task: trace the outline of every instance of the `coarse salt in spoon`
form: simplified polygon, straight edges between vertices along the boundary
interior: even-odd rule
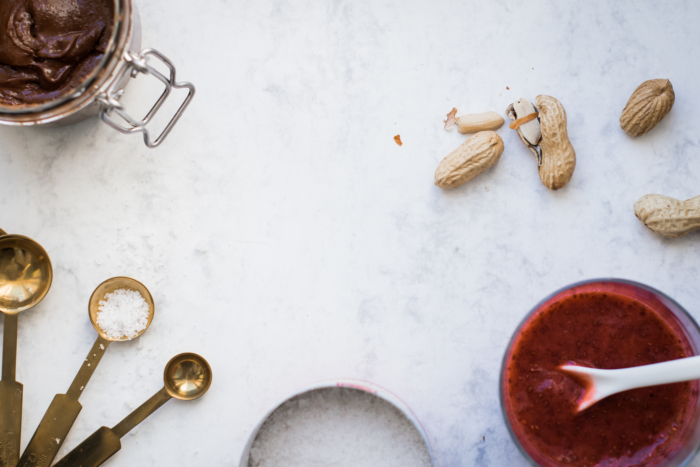
[[[560,369],[572,376],[582,385],[584,389],[578,401],[577,412],[585,410],[605,398],[624,391],[652,386],[682,382],[700,379],[700,356],[694,356],[675,360],[630,368],[608,370],[585,367],[574,365],[562,365]]]

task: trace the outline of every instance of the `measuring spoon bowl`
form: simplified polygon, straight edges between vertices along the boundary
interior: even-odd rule
[[[89,300],[89,314],[91,323],[101,337],[106,340],[114,342],[122,342],[135,339],[144,333],[151,324],[154,314],[154,300],[148,289],[140,282],[134,279],[127,277],[115,277],[107,280],[100,284],[95,290]],[[101,329],[97,323],[97,315],[99,311],[99,302],[105,299],[108,294],[120,289],[127,289],[139,292],[149,306],[149,315],[146,327],[133,337],[123,336],[119,338],[110,337]]]
[[[0,311],[7,314],[15,314],[33,307],[39,303],[47,294],[52,284],[53,274],[51,261],[45,249],[37,242],[27,237],[20,235],[5,235],[0,236]]]
[[[164,373],[164,380],[165,388],[169,395],[174,398],[187,401],[197,399],[207,392],[212,382],[212,373],[211,368],[206,360],[202,357],[193,353],[183,353],[172,358],[166,366]]]

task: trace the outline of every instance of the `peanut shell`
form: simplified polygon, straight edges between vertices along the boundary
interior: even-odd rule
[[[504,151],[504,144],[499,135],[492,131],[483,131],[477,133],[466,141],[442,160],[435,173],[435,185],[442,188],[455,188],[462,185],[496,164]]]
[[[558,100],[550,96],[541,95],[536,97],[536,104],[539,111],[539,119],[541,123],[542,138],[540,144],[542,155],[542,162],[538,169],[541,181],[548,189],[557,190],[562,188],[571,180],[576,164],[576,158],[575,151],[568,138],[566,113],[564,108]]]
[[[675,101],[675,94],[672,85],[668,79],[654,79],[643,82],[633,93],[622,112],[620,119],[620,127],[629,135],[635,137],[644,135],[657,125],[670,111]]]
[[[684,201],[679,200],[666,196],[655,194],[650,194],[642,197],[635,203],[634,208],[635,215],[647,227],[653,231],[667,238],[678,238],[700,228],[700,196]]]

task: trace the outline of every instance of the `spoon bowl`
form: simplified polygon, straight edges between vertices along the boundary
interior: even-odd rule
[[[154,314],[154,300],[147,287],[137,280],[127,277],[114,277],[105,281],[98,286],[90,297],[88,309],[91,323],[101,337],[106,340],[114,342],[121,342],[134,339],[144,333],[151,324]],[[149,315],[147,324],[145,328],[132,338],[125,336],[118,338],[109,337],[97,324],[97,315],[99,311],[99,302],[105,299],[106,295],[120,289],[126,289],[139,292],[149,306]]]
[[[164,373],[164,378],[165,388],[169,395],[174,398],[187,401],[197,399],[207,392],[212,383],[212,373],[211,368],[206,360],[202,357],[193,353],[184,353],[176,356],[171,359],[166,366]]]
[[[35,241],[27,237],[19,235],[1,235],[0,240],[0,311],[7,314],[15,314],[33,307],[39,303],[46,295],[51,287],[53,276],[52,264],[48,255],[44,248]]]

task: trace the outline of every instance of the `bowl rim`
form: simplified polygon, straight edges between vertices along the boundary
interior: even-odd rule
[[[430,464],[434,467],[435,463],[430,441],[421,423],[415,414],[406,403],[393,393],[386,389],[371,382],[357,379],[347,378],[339,378],[320,381],[295,392],[281,400],[265,413],[251,432],[244,447],[240,460],[239,467],[248,467],[249,463],[251,448],[262,426],[273,413],[286,402],[296,397],[316,390],[330,388],[343,388],[359,390],[375,396],[389,403],[401,412],[417,430],[426,446],[430,460]]]

